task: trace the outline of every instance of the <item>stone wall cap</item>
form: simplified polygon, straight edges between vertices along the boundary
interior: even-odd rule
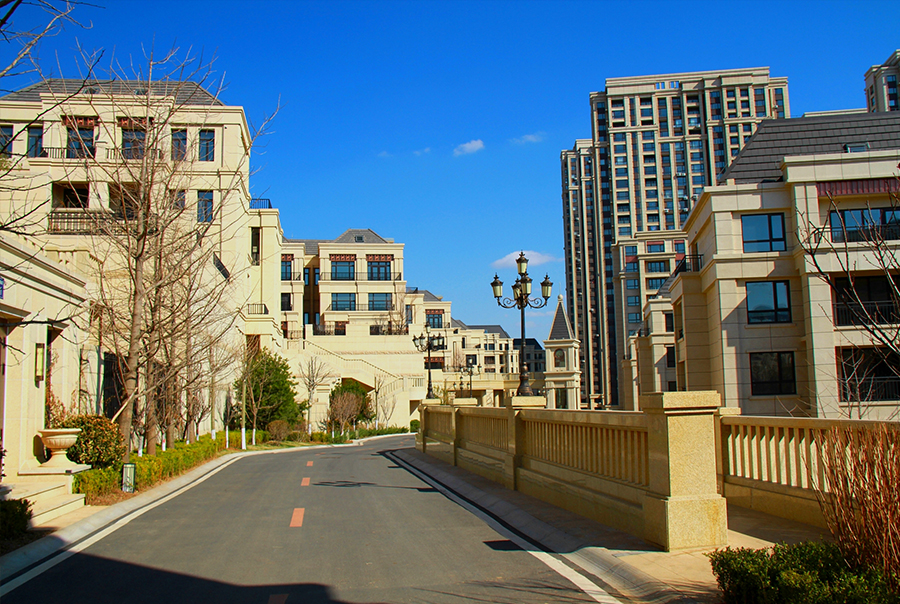
[[[721,407],[721,397],[717,391],[693,391],[691,392],[676,392],[650,393],[640,396],[640,406],[642,410],[689,409],[716,409]]]

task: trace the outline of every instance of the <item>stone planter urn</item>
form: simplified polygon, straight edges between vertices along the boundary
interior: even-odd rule
[[[42,468],[69,468],[78,466],[67,458],[67,450],[73,446],[76,442],[81,430],[80,428],[60,428],[58,429],[48,429],[40,430],[39,433],[44,447],[51,451],[51,458],[41,465]]]

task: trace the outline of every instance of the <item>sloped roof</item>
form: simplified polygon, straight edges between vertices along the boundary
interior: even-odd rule
[[[499,325],[469,325],[468,328],[474,330],[481,330],[487,333],[494,333],[499,335],[504,338],[509,339],[510,337],[508,333]]]
[[[868,150],[900,149],[900,112],[885,113],[841,114],[785,119],[773,119],[763,120],[756,131],[720,179],[720,183],[732,178],[738,184],[769,182],[780,182],[784,177],[779,167],[784,157],[846,152],[846,145],[868,145]]]
[[[0,100],[19,102],[40,102],[42,93],[50,93],[57,97],[65,97],[81,94],[88,95],[92,94],[122,96],[131,96],[147,94],[148,89],[152,96],[174,96],[177,105],[224,106],[225,105],[196,82],[171,80],[148,81],[138,80],[89,80],[56,78],[43,81],[5,95]]]
[[[543,350],[543,346],[534,338],[526,338],[525,343],[526,347],[531,347],[537,350]],[[516,348],[520,347],[521,342],[521,338],[513,338],[513,344]]]
[[[370,229],[349,229],[333,241],[335,243],[390,243]],[[362,238],[361,240],[357,240],[358,236]]]
[[[421,289],[417,287],[407,287],[407,292],[412,294],[417,293],[423,293],[423,301],[428,302],[442,302],[443,300],[429,291],[430,290]]]
[[[318,248],[319,244],[331,242],[330,240],[306,239],[291,239],[285,238],[285,241],[292,243],[301,243],[304,247],[304,251],[306,255],[316,256],[319,252]]]
[[[459,320],[455,318],[451,318],[451,322],[450,324],[451,328],[464,329],[469,329],[469,328],[466,324]]]
[[[557,308],[555,313],[553,322],[547,340],[575,340],[574,333],[572,329],[563,305],[562,297],[560,296],[558,300]]]

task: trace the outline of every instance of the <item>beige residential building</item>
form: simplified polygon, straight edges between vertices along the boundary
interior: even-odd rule
[[[716,181],[764,119],[790,117],[787,79],[770,77],[768,68],[741,69],[606,79],[606,90],[590,94],[592,139],[577,140],[573,149],[561,152],[563,209],[568,302],[576,337],[581,341],[582,405],[633,408],[631,377],[626,373],[632,361],[626,340],[641,328],[643,305],[655,295],[685,251],[684,222],[703,189]]]
[[[684,390],[717,390],[727,406],[740,407],[745,414],[897,419],[900,408],[900,295],[900,206],[898,202],[900,161],[900,113],[869,113],[766,121],[726,172],[722,184],[706,188],[686,222],[690,253],[668,283],[673,307],[677,389]],[[640,345],[640,370],[651,371],[664,353],[650,335]]]
[[[868,111],[873,112],[898,111],[900,107],[898,103],[898,78],[900,78],[900,50],[895,50],[883,64],[873,66],[865,72],[866,102]]]

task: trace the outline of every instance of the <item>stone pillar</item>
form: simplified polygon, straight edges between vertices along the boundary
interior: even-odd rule
[[[644,501],[644,538],[663,547],[667,551],[689,548],[714,547],[727,545],[727,523],[726,500],[717,492],[716,445],[716,412],[720,405],[720,395],[716,392],[695,392],[649,393],[641,398],[641,407],[647,418],[649,445],[649,491]]]

